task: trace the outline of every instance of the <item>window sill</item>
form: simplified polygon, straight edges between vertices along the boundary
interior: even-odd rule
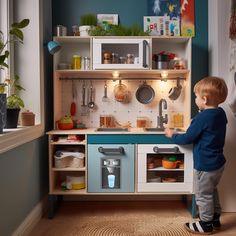
[[[43,135],[44,133],[44,128],[42,124],[38,124],[38,125],[27,127],[19,127],[15,129],[5,129],[3,130],[3,134],[0,134],[0,154],[7,151],[12,149],[18,146],[33,140]]]

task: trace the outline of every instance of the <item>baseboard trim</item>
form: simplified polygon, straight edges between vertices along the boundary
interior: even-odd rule
[[[32,230],[37,224],[40,220],[42,218],[43,214],[47,208],[47,196],[46,196],[38,203],[28,215],[25,219],[20,225],[14,232],[12,235],[13,236],[28,236]]]

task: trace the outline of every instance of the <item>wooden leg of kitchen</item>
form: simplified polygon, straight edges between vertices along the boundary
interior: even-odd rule
[[[48,198],[48,217],[49,219],[53,219],[54,216],[57,210],[61,203],[62,199],[62,195],[49,195]]]
[[[192,195],[186,195],[182,195],[182,199],[190,213],[191,213],[192,217],[195,218],[197,217],[197,208],[195,200],[195,196],[193,193]],[[189,197],[189,196],[190,196],[190,200]]]

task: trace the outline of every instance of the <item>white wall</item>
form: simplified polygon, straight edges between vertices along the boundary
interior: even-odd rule
[[[229,67],[230,59],[230,49],[229,28],[230,8],[231,4],[231,0],[208,0],[209,5],[208,8],[209,38],[209,70],[210,74],[224,78],[227,84],[233,79],[233,72],[230,72]],[[236,168],[236,117],[233,116],[230,110],[226,101],[222,106],[226,112],[228,120],[227,132],[226,137],[226,141],[224,151],[227,161],[224,174],[219,187],[222,206],[222,210],[225,212],[236,212],[236,186],[235,188]]]

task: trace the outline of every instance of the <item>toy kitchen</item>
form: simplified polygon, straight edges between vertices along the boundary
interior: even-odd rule
[[[49,140],[49,195],[52,201],[59,195],[67,195],[128,194],[168,194],[193,195],[193,167],[191,146],[182,146],[174,144],[164,135],[164,128],[169,127],[183,133],[190,123],[191,103],[191,38],[179,37],[140,36],[130,37],[75,37],[66,36],[53,38],[62,45],[60,51],[54,55],[54,130],[48,132]],[[68,153],[71,158],[64,166],[56,166],[56,153]],[[83,165],[75,166],[74,159],[77,159],[83,157]],[[71,178],[79,182],[71,184]],[[75,59],[79,58],[80,64],[76,64]]]

